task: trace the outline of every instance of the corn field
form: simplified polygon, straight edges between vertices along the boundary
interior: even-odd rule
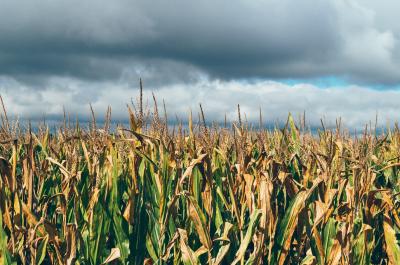
[[[130,126],[110,129],[110,109],[104,126],[98,127],[95,118],[88,129],[66,123],[53,131],[44,125],[34,131],[9,121],[4,110],[0,135],[0,264],[261,264],[400,264],[399,231],[400,227],[399,208],[400,130],[396,127],[382,134],[366,129],[363,135],[351,135],[340,128],[330,129],[321,128],[315,135],[303,129],[289,116],[285,128],[270,130],[256,129],[240,118],[229,126],[207,125],[201,110],[199,121],[194,122],[190,114],[188,126],[177,125],[173,128],[167,126],[167,117],[160,117],[156,108],[151,114],[128,107]]]

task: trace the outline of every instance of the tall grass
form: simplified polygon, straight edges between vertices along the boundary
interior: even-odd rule
[[[399,210],[400,131],[396,127],[383,136],[370,132],[352,137],[338,130],[320,130],[317,135],[299,131],[290,115],[285,129],[265,130],[254,130],[240,119],[229,128],[206,125],[203,112],[199,123],[193,122],[190,113],[189,126],[170,129],[156,108],[149,117],[140,104],[137,111],[128,108],[130,127],[109,131],[110,109],[105,127],[99,129],[95,122],[87,129],[66,125],[51,133],[44,126],[35,133],[12,126],[5,114],[0,131],[0,228],[0,264],[101,264],[105,263],[130,264],[376,264],[400,264],[398,233],[400,227]]]

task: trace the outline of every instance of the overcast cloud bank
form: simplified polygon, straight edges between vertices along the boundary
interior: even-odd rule
[[[395,10],[400,10],[400,2],[393,0],[374,1],[316,0],[196,1],[173,0],[169,1],[135,1],[121,0],[101,2],[95,0],[79,1],[46,0],[39,2],[24,0],[17,1],[0,0],[0,92],[7,103],[9,112],[24,118],[40,118],[44,115],[55,117],[62,115],[62,106],[81,116],[87,116],[90,102],[100,110],[112,104],[116,118],[125,118],[125,105],[135,94],[134,90],[140,76],[145,82],[146,94],[153,90],[161,98],[165,98],[170,112],[186,116],[189,107],[195,109],[202,101],[210,118],[220,120],[226,113],[233,118],[236,104],[240,103],[250,119],[255,117],[260,106],[269,121],[285,118],[288,112],[307,112],[312,123],[319,123],[319,118],[324,117],[330,121],[341,115],[349,126],[361,126],[370,119],[374,119],[377,109],[381,119],[397,120],[396,103],[399,99],[398,92],[393,90],[377,91],[368,88],[377,86],[392,87],[400,85],[400,27]],[[285,85],[282,80],[290,78],[299,80],[322,78],[327,76],[345,80],[347,85],[321,89],[312,84]]]

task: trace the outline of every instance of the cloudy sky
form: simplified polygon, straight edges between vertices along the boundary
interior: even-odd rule
[[[197,112],[199,103],[203,104],[207,119],[221,121],[226,113],[229,119],[235,119],[238,102],[249,120],[257,120],[259,108],[263,110],[265,122],[284,120],[289,111],[296,114],[305,111],[310,125],[318,125],[321,118],[333,123],[339,115],[348,127],[359,127],[378,116],[381,123],[394,122],[400,118],[400,25],[397,12],[400,8],[400,2],[395,0],[210,0],[196,1],[178,0],[162,1],[148,0],[144,1],[122,0],[107,1],[87,0],[40,0],[0,0],[0,91],[9,112],[23,119],[40,119],[44,116],[56,119],[61,116],[63,107],[73,115],[78,115],[83,119],[89,115],[89,102],[100,116],[110,104],[116,120],[126,119],[126,104],[136,97],[139,77],[143,79],[147,98],[154,92],[160,102],[164,98],[170,116],[187,117],[189,109]]]

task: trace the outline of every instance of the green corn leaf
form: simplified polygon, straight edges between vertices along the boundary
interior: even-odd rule
[[[3,215],[0,207],[0,250],[0,264],[8,265],[15,264],[17,264],[16,263],[12,261],[12,258],[10,253],[7,248],[7,236],[4,230],[3,229]]]
[[[46,256],[46,250],[49,238],[47,234],[41,241],[38,246],[36,258],[36,264],[41,265],[44,260]]]
[[[398,240],[397,240],[395,231],[393,227],[393,225],[390,219],[386,214],[384,220],[383,224],[384,234],[386,245],[387,252],[389,260],[392,264],[400,264],[400,248]]]
[[[362,224],[361,230],[355,239],[354,242],[352,249],[353,249],[353,260],[354,264],[360,264],[364,265],[371,264],[371,255],[373,250],[374,242],[373,231],[372,227],[366,224]]]
[[[237,263],[243,258],[248,246],[249,245],[254,234],[259,223],[262,212],[261,210],[257,209],[255,209],[252,215],[251,215],[249,224],[245,235],[236,254],[236,257],[232,264],[236,264]]]

